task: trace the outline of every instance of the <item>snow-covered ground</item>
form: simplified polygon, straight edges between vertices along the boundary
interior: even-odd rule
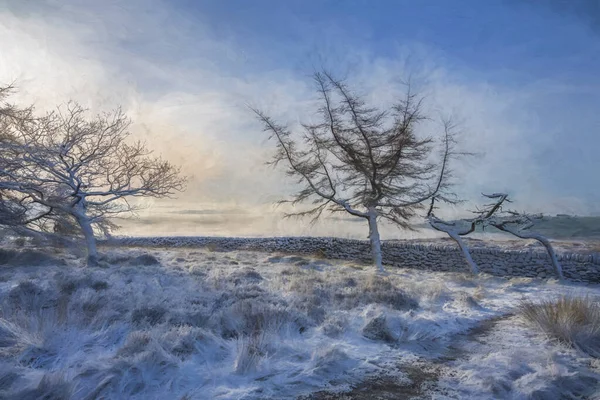
[[[44,261],[45,265],[34,267],[35,256],[15,262],[4,256],[7,265],[0,266],[0,398],[15,399],[130,399],[218,399],[375,398],[374,392],[390,398],[484,399],[502,398],[527,399],[593,398],[600,395],[600,366],[597,360],[553,342],[526,326],[513,311],[523,299],[540,300],[570,293],[600,295],[600,287],[521,278],[509,279],[487,276],[394,269],[386,276],[378,276],[372,266],[315,258],[241,251],[219,252],[202,249],[159,249],[107,248],[101,267],[83,267],[81,258],[61,253],[51,255],[66,262]],[[394,382],[383,391],[377,382]]]

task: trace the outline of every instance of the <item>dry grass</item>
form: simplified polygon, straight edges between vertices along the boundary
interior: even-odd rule
[[[298,270],[296,274],[287,276],[282,289],[289,293],[294,293],[299,301],[301,308],[305,307],[314,311],[318,307],[323,307],[327,305],[346,310],[370,304],[382,304],[396,310],[416,309],[419,304],[415,299],[388,277],[382,277],[378,275],[370,275],[363,279],[351,276],[342,277],[335,275],[319,275],[313,272],[305,272]]]
[[[253,335],[239,338],[237,344],[237,352],[234,364],[234,371],[239,374],[246,374],[255,371],[260,363],[267,354],[265,337],[261,334]]]
[[[532,302],[522,302],[519,308],[523,318],[550,337],[560,342],[577,348],[594,357],[600,357],[600,306],[597,300],[588,296],[563,296],[556,300],[548,300],[536,303]]]
[[[524,293],[531,293],[527,284],[505,287],[502,279],[474,281],[468,277],[456,284],[451,276],[408,270],[383,276],[373,274],[372,266],[361,272],[342,263],[316,262],[310,258],[247,253],[234,253],[239,265],[232,264],[232,253],[186,252],[184,262],[174,262],[183,252],[155,253],[163,262],[154,266],[134,266],[132,261],[142,254],[138,249],[109,253],[106,268],[66,268],[57,266],[3,270],[9,282],[0,285],[0,399],[54,399],[71,398],[140,399],[163,398],[185,400],[209,398],[293,398],[295,394],[338,382],[351,382],[373,368],[368,360],[397,363],[396,349],[419,356],[436,356],[448,348],[456,332],[461,332],[489,313],[469,310],[476,307],[474,300],[485,298],[484,306],[499,304],[509,308]],[[575,343],[591,343],[595,340],[580,335]],[[503,302],[502,296],[510,296],[510,303]],[[559,360],[561,368],[567,361]],[[519,364],[515,369],[526,370]]]

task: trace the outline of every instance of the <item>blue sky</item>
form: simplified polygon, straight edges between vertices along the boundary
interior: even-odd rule
[[[395,57],[394,48],[404,43],[419,42],[437,51],[451,66],[470,69],[488,80],[490,72],[502,79],[509,79],[514,83],[523,83],[535,77],[562,79],[573,72],[582,73],[589,78],[598,79],[597,71],[600,55],[597,38],[593,35],[594,21],[581,14],[594,11],[593,1],[589,1],[589,11],[583,7],[584,1],[563,2],[550,0],[543,6],[538,2],[499,0],[464,0],[456,2],[440,0],[402,1],[328,1],[205,1],[177,0],[173,2],[183,12],[195,14],[217,34],[234,37],[241,47],[255,51],[266,45],[273,48],[271,63],[280,66],[282,55],[292,65],[302,62],[298,49],[325,46],[353,46],[365,49],[378,56]]]
[[[489,0],[452,2],[440,0],[418,1],[261,1],[205,2],[182,1],[180,7],[202,15],[216,16],[211,23],[216,31],[236,38],[241,48],[274,47],[267,63],[276,68],[286,62],[290,68],[306,68],[304,52],[341,49],[354,46],[364,49],[374,57],[396,57],[398,47],[418,43],[428,48],[445,68],[456,71],[465,80],[486,81],[497,85],[515,88],[539,85],[539,90],[548,92],[538,104],[529,104],[532,112],[540,117],[541,127],[551,139],[541,138],[541,148],[535,154],[536,161],[547,170],[546,183],[549,187],[559,182],[566,192],[600,200],[599,192],[600,180],[596,173],[600,170],[600,161],[595,161],[600,151],[600,34],[600,1],[566,1],[526,2]],[[595,163],[596,168],[588,168]]]
[[[327,64],[335,64],[348,51],[365,52],[367,57],[395,59],[403,47],[412,46],[420,47],[433,62],[452,72],[453,78],[466,83],[484,83],[515,91],[521,89],[535,91],[538,96],[523,105],[537,122],[539,133],[523,139],[536,148],[532,156],[540,169],[545,171],[541,177],[543,189],[584,198],[594,202],[600,201],[596,171],[600,168],[595,149],[600,147],[600,117],[597,111],[600,104],[600,33],[598,1],[565,1],[527,2],[502,0],[449,2],[440,0],[406,1],[204,1],[178,0],[170,3],[178,12],[190,16],[206,26],[213,38],[224,38],[233,43],[237,51],[244,54],[243,62],[230,63],[231,73],[243,74],[250,70],[288,69],[300,75],[307,73],[324,58]]]
[[[265,168],[261,161],[270,153],[269,144],[245,108],[246,102],[261,106],[282,119],[296,121],[310,115],[312,96],[309,74],[322,65],[348,76],[378,104],[392,99],[397,81],[410,75],[430,100],[433,108],[456,116],[461,123],[463,145],[482,154],[462,168],[460,191],[465,198],[476,200],[482,190],[508,190],[519,200],[519,207],[552,213],[600,214],[600,36],[600,2],[591,0],[379,1],[153,0],[112,0],[101,2],[86,0],[0,0],[0,36],[7,38],[0,43],[0,81],[18,80],[23,100],[34,100],[42,109],[72,97],[96,108],[122,103],[136,122],[135,130],[166,155],[181,163],[192,179],[189,192],[177,204],[193,201],[204,206],[224,204],[251,209],[264,207],[293,189],[281,174]]]
[[[265,64],[277,68],[285,64],[289,67],[302,66],[307,52],[323,49],[340,51],[347,47],[363,49],[375,56],[394,57],[398,46],[414,43],[420,43],[431,48],[452,67],[469,70],[478,77],[513,84],[522,84],[536,78],[558,79],[575,82],[598,81],[597,71],[600,61],[599,42],[600,26],[589,13],[600,13],[600,7],[596,1],[575,1],[547,0],[543,2],[507,0],[464,0],[456,2],[440,0],[398,1],[263,1],[206,1],[176,0],[169,3],[182,13],[191,15],[210,27],[214,35],[230,38],[249,53],[270,54]]]

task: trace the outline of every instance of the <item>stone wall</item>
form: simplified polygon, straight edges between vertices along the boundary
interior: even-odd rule
[[[111,240],[108,244],[132,246],[173,247],[208,247],[216,251],[247,250],[301,254],[319,254],[327,258],[370,262],[370,247],[367,241],[333,238],[299,237],[263,238],[184,237],[125,237]],[[388,242],[384,241],[382,245],[384,264],[400,267],[432,270],[437,271],[468,271],[468,268],[457,246],[392,241]],[[473,258],[483,272],[500,276],[516,276],[550,278],[554,276],[549,256],[543,251],[519,250],[503,250],[487,248],[471,248]],[[600,254],[559,254],[558,258],[562,265],[564,274],[567,279],[581,282],[600,283]]]

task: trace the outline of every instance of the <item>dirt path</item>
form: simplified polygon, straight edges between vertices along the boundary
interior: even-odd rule
[[[467,344],[478,341],[494,329],[499,322],[510,318],[514,315],[509,313],[485,320],[463,334],[456,335],[453,342],[443,356],[433,360],[422,359],[411,365],[401,365],[397,368],[407,375],[408,383],[395,377],[389,377],[383,376],[370,378],[356,385],[349,391],[341,393],[334,393],[327,391],[319,391],[306,396],[301,396],[297,400],[387,400],[396,399],[417,400],[430,398],[428,394],[435,390],[436,384],[442,370],[447,368],[447,363],[468,356]]]
[[[537,399],[541,400],[592,399],[593,393],[600,394],[600,375],[591,368],[590,359],[587,355],[546,340],[540,335],[523,324],[519,317],[508,314],[501,317],[486,321],[474,329],[454,348],[449,352],[449,358],[438,371],[437,383],[429,389],[429,395],[439,394],[448,399],[476,398],[481,399]]]

